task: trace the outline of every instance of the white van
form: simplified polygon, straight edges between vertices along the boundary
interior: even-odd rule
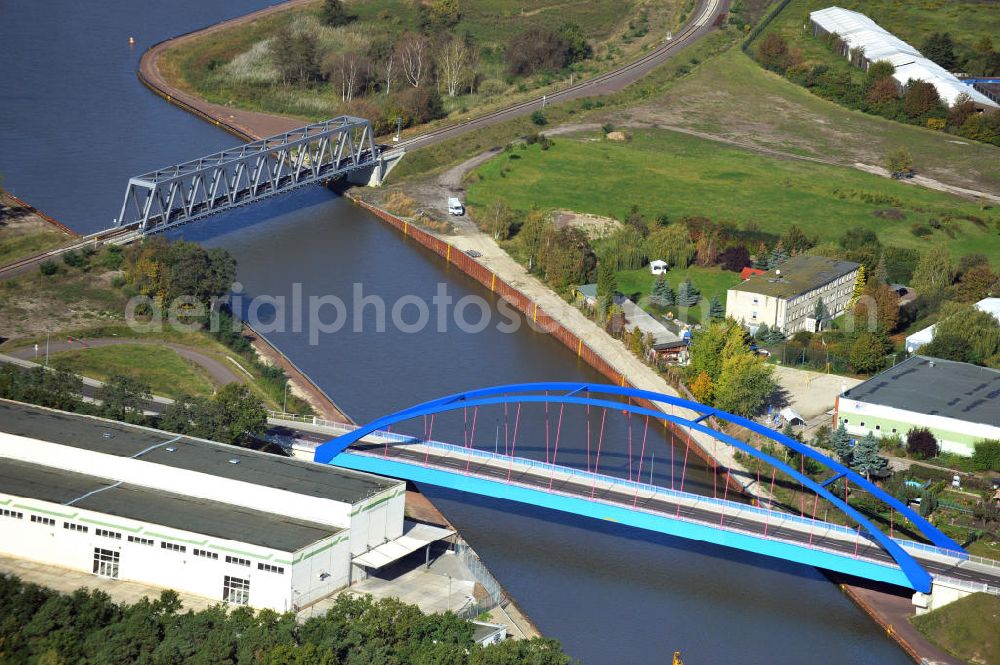
[[[448,202],[448,211],[450,215],[461,216],[465,215],[465,209],[463,205],[459,199],[454,197],[449,197]]]

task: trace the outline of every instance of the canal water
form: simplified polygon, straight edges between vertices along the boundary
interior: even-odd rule
[[[515,333],[497,329],[512,320],[484,288],[329,191],[316,187],[185,227],[184,238],[230,250],[237,257],[245,304],[255,295],[275,298],[257,311],[270,339],[360,422],[439,395],[487,385],[531,381],[602,381],[565,347],[521,321]],[[616,525],[426,487],[427,493],[454,523],[545,634],[561,640],[568,652],[586,664],[669,662],[671,652],[681,650],[687,663],[907,663],[905,655],[816,570],[722,548],[639,532]],[[6,188],[83,234],[105,228],[117,214],[128,176],[225,148],[234,138],[162,101],[139,85],[134,73],[141,51],[156,41],[265,6],[260,0],[180,0],[170,3],[131,1],[29,3],[1,0],[0,46],[9,82],[0,88],[0,167]],[[517,415],[497,408],[473,414],[456,412],[434,423],[434,437],[460,442],[471,437],[469,417],[476,422],[474,446],[544,459],[558,448],[558,462],[584,468],[595,463],[602,418],[600,471],[625,477],[638,475],[664,485],[681,482],[683,445],[675,449],[671,466],[671,444],[653,424],[640,462],[645,423],[617,412],[549,411],[536,407]],[[467,333],[454,323],[454,306],[439,330],[435,317],[419,334],[392,325],[392,305],[408,300],[404,323],[413,323],[418,300],[430,306],[442,287],[455,302],[472,295],[482,300],[492,323],[480,332]],[[348,322],[340,331],[310,339],[309,298],[334,297],[346,302]],[[693,457],[683,475],[686,489],[712,494],[713,478]],[[371,304],[352,316],[356,289],[362,294],[385,302],[387,323],[380,333],[378,307]],[[297,295],[303,304],[303,326],[298,327],[292,301]],[[465,320],[478,321],[480,314],[470,305]],[[321,318],[328,323],[334,315],[328,307]],[[409,430],[421,433],[423,421]]]

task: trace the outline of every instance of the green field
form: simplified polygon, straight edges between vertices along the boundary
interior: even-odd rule
[[[984,593],[975,593],[936,610],[912,619],[916,627],[928,638],[949,652],[967,662],[988,665],[1000,664],[1000,620],[1000,597]]]
[[[683,270],[670,270],[665,276],[667,281],[676,293],[679,284],[689,277],[693,285],[700,291],[702,298],[698,305],[686,312],[682,318],[690,323],[698,323],[707,318],[709,304],[713,296],[718,296],[720,301],[724,305],[726,301],[726,291],[740,282],[739,275],[717,267],[707,268],[693,265]],[[641,269],[619,272],[616,276],[619,291],[634,300],[644,308],[649,309],[648,299],[657,276],[651,274],[647,266]],[[679,314],[679,307],[668,307],[675,315]]]
[[[213,382],[201,368],[183,358],[169,347],[140,344],[123,344],[62,352],[50,355],[50,363],[53,367],[103,381],[115,374],[129,375],[148,385],[154,394],[170,397],[179,397],[183,395],[211,396],[215,389]]]
[[[924,250],[933,243],[946,243],[956,257],[969,252],[985,252],[995,265],[1000,265],[1000,243],[997,238],[998,213],[956,197],[868,174],[853,169],[798,160],[776,158],[671,131],[641,129],[626,143],[609,142],[592,133],[556,138],[554,147],[544,152],[537,145],[501,154],[477,170],[468,187],[467,200],[471,205],[484,206],[501,196],[515,208],[567,209],[623,219],[634,204],[650,220],[664,213],[671,221],[686,216],[703,216],[780,234],[794,224],[821,241],[838,239],[847,228],[862,227],[875,231],[883,243]],[[940,228],[924,239],[912,234],[911,227],[938,224]],[[884,217],[886,209],[894,211],[889,218]]]
[[[336,54],[352,52],[364,55],[373,42],[398,39],[403,33],[420,31],[418,4],[408,0],[366,0],[344,3],[355,20],[343,27],[327,27],[319,21],[321,1],[306,6],[273,14],[244,25],[231,27],[170,48],[160,61],[160,69],[172,84],[216,103],[316,120],[327,119],[342,110],[340,84],[323,79],[307,84],[285,85],[280,79],[268,41],[284,26],[296,32],[313,34],[318,40],[320,70],[329,69]],[[629,26],[629,18],[639,16],[637,0],[484,0],[460,3],[460,21],[449,30],[450,34],[471,37],[477,45],[478,64],[477,91],[449,97],[442,93],[446,111],[466,113],[470,108],[510,103],[510,97],[569,77],[568,73],[509,78],[504,66],[503,51],[511,37],[534,26],[556,30],[569,21],[579,26],[583,35],[594,45],[594,58],[573,65],[577,76],[601,70],[640,51],[675,24],[682,1],[644,5],[645,18],[641,35]],[[380,92],[363,96],[380,110],[386,99]],[[405,89],[408,84],[398,80],[395,90]],[[393,119],[398,110],[387,109]],[[372,83],[380,79],[376,71]]]
[[[857,162],[880,167],[887,151],[904,145],[913,156],[916,172],[948,184],[1000,194],[1000,151],[997,147],[851,110],[815,96],[807,90],[763,69],[736,47],[702,63],[654,103],[631,110],[628,115],[629,120],[687,129],[766,150],[772,150],[851,165]]]

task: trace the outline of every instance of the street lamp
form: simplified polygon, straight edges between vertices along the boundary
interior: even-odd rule
[[[283,410],[282,408],[283,413],[287,413],[287,396],[289,383],[289,379],[286,378],[285,387],[284,387]]]
[[[397,131],[395,136],[393,139],[394,142],[398,142],[400,139],[401,128],[402,118],[399,116],[397,116],[396,121],[397,127]]]

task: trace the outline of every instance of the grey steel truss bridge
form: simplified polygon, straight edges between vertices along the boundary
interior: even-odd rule
[[[323,182],[358,171],[380,168],[379,154],[369,121],[359,117],[341,116],[204,157],[130,178],[120,214],[114,224],[119,227],[135,227],[139,233],[154,233],[313,183]]]

